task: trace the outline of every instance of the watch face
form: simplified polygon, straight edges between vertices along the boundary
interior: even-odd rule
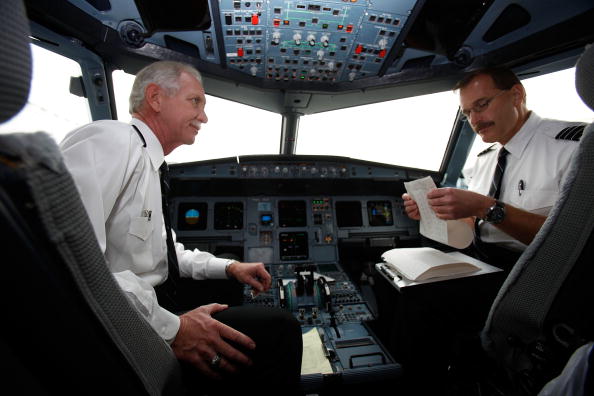
[[[490,208],[486,216],[486,221],[493,224],[497,224],[502,222],[505,216],[505,210],[502,204],[498,203],[495,204],[495,205]]]

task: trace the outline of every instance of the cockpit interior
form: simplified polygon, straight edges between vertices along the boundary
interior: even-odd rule
[[[506,276],[496,268],[488,267],[478,276],[412,286],[382,263],[382,253],[396,248],[429,247],[447,251],[449,247],[422,236],[418,222],[407,217],[402,199],[406,182],[430,176],[437,186],[465,188],[462,174],[476,135],[455,104],[444,134],[442,156],[426,167],[420,165],[335,154],[331,149],[365,137],[366,130],[342,130],[329,145],[324,137],[332,126],[316,129],[309,140],[321,142],[313,153],[299,153],[300,126],[309,117],[345,110],[362,119],[380,117],[382,127],[373,136],[391,135],[393,139],[423,133],[424,122],[436,109],[426,105],[415,129],[401,128],[399,112],[369,114],[361,107],[449,91],[465,73],[486,66],[508,66],[523,80],[572,68],[594,38],[594,3],[590,0],[547,1],[539,0],[204,0],[24,0],[28,33],[27,42],[74,60],[80,65],[81,74],[70,79],[69,93],[85,99],[92,120],[120,118],[113,73],[120,70],[132,76],[155,60],[173,60],[188,63],[200,71],[207,95],[278,115],[276,152],[252,153],[212,158],[195,155],[185,162],[170,163],[170,215],[177,239],[189,249],[196,248],[242,262],[263,262],[273,279],[273,288],[255,298],[246,286],[243,304],[280,307],[291,310],[305,333],[315,331],[328,369],[302,372],[302,391],[306,394],[480,395],[464,377],[478,359],[458,356],[456,347],[470,339],[477,340]],[[57,367],[50,368],[52,379],[26,363],[16,371],[36,377],[35,388],[51,394],[59,389],[79,392],[82,386],[77,380],[70,384]],[[231,133],[250,134],[255,141],[261,134],[258,117],[244,119]],[[151,388],[142,380],[124,388],[131,394],[178,394],[164,387]],[[403,144],[398,148],[423,158],[433,143],[428,140],[425,148]],[[481,388],[486,395],[508,395],[495,385]],[[133,365],[129,378],[143,370]],[[4,127],[0,133],[15,132],[14,127]],[[378,150],[384,143],[377,138],[373,143]],[[83,363],[92,356],[77,356]]]

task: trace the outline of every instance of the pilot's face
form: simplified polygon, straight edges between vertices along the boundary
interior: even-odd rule
[[[168,141],[174,147],[184,144],[193,144],[196,136],[202,124],[208,121],[205,111],[205,93],[202,84],[192,75],[186,72],[182,72],[179,79],[179,90],[174,95],[170,96],[165,95],[162,105],[161,117],[165,125]]]
[[[498,142],[505,145],[520,128],[523,122],[521,115],[521,109],[523,98],[523,87],[518,83],[508,90],[498,89],[489,75],[478,75],[466,86],[460,90],[460,105],[462,112],[466,114],[473,130],[487,143]]]

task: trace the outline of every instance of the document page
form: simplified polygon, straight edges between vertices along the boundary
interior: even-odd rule
[[[435,213],[430,207],[427,200],[427,193],[432,189],[437,188],[431,176],[404,183],[406,189],[418,205],[421,218],[420,225],[420,233],[425,236],[438,242],[460,249],[466,248],[472,242],[473,236],[473,231],[465,222],[458,220],[443,220],[438,218]]]
[[[313,328],[302,335],[303,339],[303,347],[301,375],[321,373],[326,374],[333,372],[332,368],[328,359],[324,353],[324,348],[319,334],[317,328]]]

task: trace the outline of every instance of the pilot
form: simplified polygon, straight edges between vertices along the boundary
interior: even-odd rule
[[[207,122],[205,111],[205,93],[199,72],[189,65],[162,60],[146,67],[137,74],[130,97],[130,112],[133,118],[129,124],[111,120],[101,120],[81,127],[69,133],[60,145],[65,162],[78,188],[110,270],[129,299],[163,339],[168,342],[187,373],[201,380],[195,382],[203,392],[206,381],[213,389],[208,392],[256,391],[263,394],[274,385],[296,385],[300,379],[302,340],[299,324],[289,312],[279,309],[250,306],[231,308],[212,299],[201,304],[210,303],[180,314],[174,313],[177,284],[184,278],[202,279],[232,278],[250,285],[257,293],[268,290],[272,281],[262,263],[244,263],[215,257],[208,252],[186,250],[182,244],[173,242],[174,236],[163,214],[162,186],[159,173],[166,173],[164,157],[182,144],[193,144],[201,125]],[[194,288],[200,288],[200,282],[192,282]],[[216,381],[231,377],[233,381]],[[193,365],[202,375],[197,376]]]
[[[509,270],[539,230],[559,194],[562,181],[567,171],[571,155],[578,145],[584,124],[542,118],[527,108],[525,90],[521,82],[511,70],[504,68],[488,68],[471,72],[455,85],[454,91],[459,90],[460,108],[472,128],[485,143],[494,143],[478,155],[474,167],[464,173],[468,184],[468,190],[453,188],[440,188],[430,191],[427,196],[429,204],[439,218],[445,220],[462,219],[475,229],[475,239],[471,253],[485,261]],[[421,219],[417,205],[407,193],[403,197],[406,212],[411,219]]]

